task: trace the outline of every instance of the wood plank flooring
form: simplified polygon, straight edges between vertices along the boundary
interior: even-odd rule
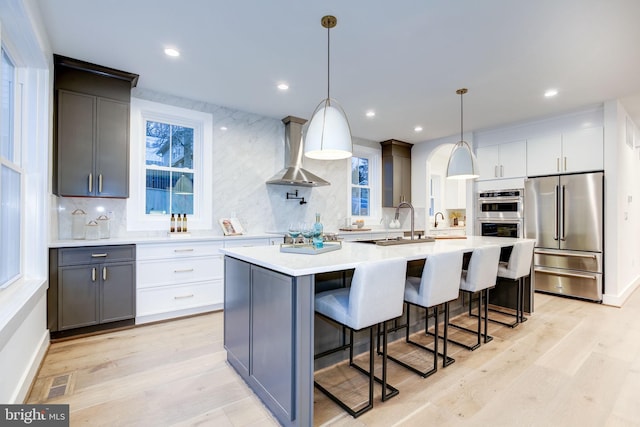
[[[400,389],[400,395],[386,402],[381,402],[379,385],[374,409],[356,419],[351,418],[319,392],[315,391],[315,425],[352,426],[640,426],[640,291],[636,291],[622,309],[541,294],[535,294],[536,313],[525,323],[513,329],[490,323],[493,340],[472,353],[452,344],[450,352],[457,362],[425,380],[389,361],[389,382]],[[226,362],[223,344],[223,315],[220,312],[56,343],[52,343],[26,403],[70,403],[71,426],[272,426],[278,424]],[[343,388],[348,395],[366,387],[365,380],[350,369],[339,365],[316,373],[317,378]],[[414,351],[409,357],[428,363],[428,356]],[[395,353],[401,352],[403,344],[395,343],[389,348]]]

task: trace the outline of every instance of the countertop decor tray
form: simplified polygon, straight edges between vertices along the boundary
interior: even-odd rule
[[[280,244],[280,252],[306,254],[316,255],[317,254],[333,251],[341,249],[343,243],[339,242],[324,242],[323,248],[316,248],[312,245],[294,244]]]

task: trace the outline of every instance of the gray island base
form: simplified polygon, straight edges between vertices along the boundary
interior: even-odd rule
[[[467,239],[447,240],[409,245],[383,246],[344,242],[342,250],[316,255],[281,253],[278,246],[260,247],[248,247],[221,249],[225,257],[224,311],[224,341],[228,361],[283,426],[313,426],[314,324],[314,298],[317,275],[354,269],[360,262],[401,256],[410,261],[421,260],[434,253],[457,251],[471,252],[475,248],[488,245],[511,246],[520,239],[470,236]]]

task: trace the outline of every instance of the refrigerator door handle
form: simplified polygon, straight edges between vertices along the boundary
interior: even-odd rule
[[[551,275],[567,277],[583,278],[585,279],[596,280],[597,278],[596,276],[592,275],[582,274],[563,272],[555,271],[541,270],[535,269],[534,271],[537,273],[547,274]]]
[[[561,217],[559,218],[561,219],[560,226],[560,240],[564,241],[566,240],[565,233],[565,185],[562,185],[561,201],[560,212]]]
[[[554,190],[555,194],[554,193],[555,198],[554,211],[554,218],[555,222],[554,227],[554,235],[553,239],[557,241],[559,237],[558,216],[558,208],[559,200],[558,193],[559,189],[558,185],[556,185]]]
[[[540,251],[536,250],[534,254],[547,255],[565,257],[573,257],[580,258],[597,259],[596,255],[592,255],[569,253],[552,252],[544,251]]]

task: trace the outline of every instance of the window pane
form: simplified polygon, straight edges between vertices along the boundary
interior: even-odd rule
[[[146,170],[146,214],[165,214],[169,213],[170,193],[171,179],[169,171],[164,171],[149,169]]]
[[[194,133],[192,128],[176,126],[171,126],[172,130],[172,136],[171,140],[172,150],[172,155],[171,166],[178,168],[184,168],[193,169],[193,157]]]
[[[146,164],[148,165],[169,166],[170,156],[170,125],[152,121],[146,121]]]
[[[0,286],[6,283],[20,274],[20,261],[21,245],[20,241],[21,219],[20,213],[21,199],[21,185],[19,173],[3,165],[0,174],[0,255]]]
[[[172,189],[172,194],[171,213],[185,213],[193,216],[193,181],[194,177],[192,173],[172,173],[172,180],[173,184]]]
[[[351,209],[352,215],[357,216],[369,216],[369,188],[352,187],[352,204]]]
[[[3,49],[2,51],[1,58],[2,63],[1,70],[2,79],[0,93],[0,155],[10,161],[15,162],[14,155],[13,137],[14,115],[14,100],[13,95],[15,68]]]
[[[365,158],[354,157],[352,159],[352,185],[362,185],[369,186],[369,159]]]

